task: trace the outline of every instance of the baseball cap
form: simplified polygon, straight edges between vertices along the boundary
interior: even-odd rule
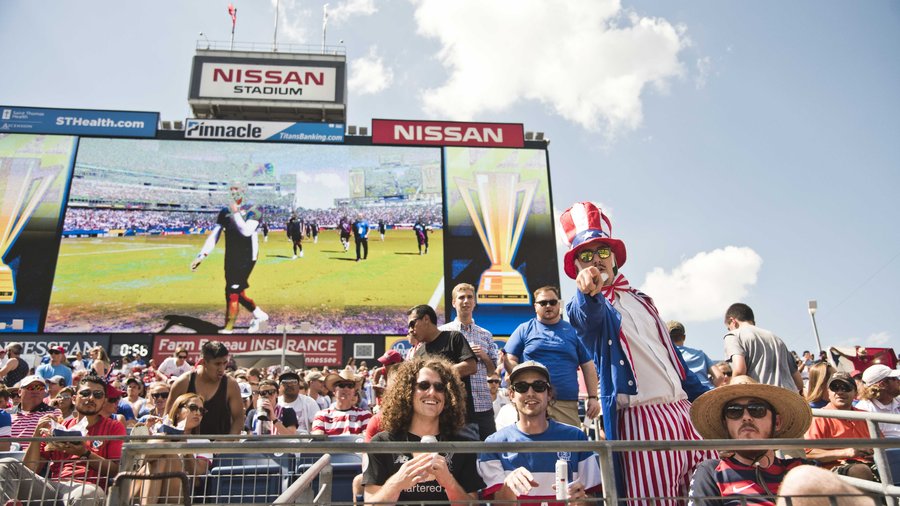
[[[849,386],[853,389],[856,389],[856,384],[850,375],[846,372],[835,372],[832,376],[828,383],[829,386],[836,382],[841,382]]]
[[[549,370],[544,365],[539,362],[533,361],[527,361],[521,363],[515,367],[509,375],[509,383],[512,384],[517,376],[528,371],[535,371],[543,375],[549,384],[550,382],[550,377]]]
[[[321,372],[317,371],[311,371],[306,374],[305,378],[307,382],[318,380],[323,382],[325,377]]]
[[[52,353],[56,352],[57,353],[65,354],[66,352],[65,348],[62,346],[54,346],[49,348],[48,352]]]
[[[47,380],[39,375],[29,375],[22,379],[18,384],[18,388],[23,388],[27,386],[36,382],[41,382],[46,388],[47,384]]]
[[[871,386],[887,378],[891,377],[896,378],[900,377],[900,370],[892,369],[885,365],[881,364],[876,364],[869,367],[863,372],[862,379],[866,386]]]
[[[299,374],[293,371],[287,371],[278,376],[278,382],[282,382],[286,380],[295,380],[299,381],[301,379],[300,378]]]
[[[252,397],[252,388],[250,384],[244,382],[240,382],[239,385],[241,398],[246,399]]]
[[[393,349],[389,350],[383,355],[377,359],[381,364],[386,365],[390,365],[399,363],[403,361],[403,356],[397,351]]]
[[[107,384],[106,391],[106,395],[107,399],[119,399],[125,396],[126,393],[116,388],[111,384]]]
[[[56,384],[62,386],[66,386],[66,380],[63,376],[59,375],[53,375],[49,380],[50,383]]]

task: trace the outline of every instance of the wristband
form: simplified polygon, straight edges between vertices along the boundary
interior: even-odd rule
[[[598,396],[587,396],[587,399],[593,399],[598,400]]]

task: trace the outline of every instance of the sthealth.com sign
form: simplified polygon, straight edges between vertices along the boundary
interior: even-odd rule
[[[248,141],[273,141],[319,143],[342,143],[344,139],[344,125],[333,123],[260,122],[225,120],[209,120],[187,119],[185,123],[185,138],[192,139],[224,139]]]
[[[395,120],[373,119],[372,124],[372,144],[388,144],[454,146],[507,147],[519,148],[524,146],[524,128],[522,124],[495,123],[470,123],[448,122]]]
[[[73,135],[152,138],[156,136],[157,126],[159,119],[159,113],[92,110],[80,110],[0,106],[0,132],[14,132],[40,134],[60,134]]]

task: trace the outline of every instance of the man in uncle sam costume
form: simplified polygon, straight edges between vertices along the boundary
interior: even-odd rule
[[[690,422],[690,402],[707,390],[687,368],[672,343],[666,327],[650,297],[633,288],[619,270],[626,262],[626,248],[622,241],[612,237],[610,220],[592,202],[577,203],[563,213],[560,222],[570,247],[564,258],[564,270],[569,277],[576,280],[577,291],[566,307],[569,320],[593,357],[598,371],[600,400],[606,437],[610,440],[702,440]],[[698,463],[715,455],[704,451],[665,451],[661,452],[625,452],[616,456],[616,485],[620,497],[669,497],[687,495],[690,477]],[[677,504],[672,501],[654,501],[654,504]]]

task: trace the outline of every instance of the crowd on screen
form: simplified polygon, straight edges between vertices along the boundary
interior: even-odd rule
[[[64,222],[64,232],[84,230],[139,230],[143,231],[173,229],[207,230],[215,224],[218,208],[212,207],[210,211],[180,211],[137,209],[118,209],[70,206],[67,210]],[[408,204],[393,206],[368,207],[364,209],[345,207],[318,210],[292,209],[288,206],[260,206],[263,220],[271,229],[282,229],[294,213],[305,224],[315,222],[320,228],[335,229],[342,219],[353,221],[361,212],[373,227],[383,221],[388,226],[411,226],[418,220],[433,226],[440,227],[442,222],[441,204]]]

